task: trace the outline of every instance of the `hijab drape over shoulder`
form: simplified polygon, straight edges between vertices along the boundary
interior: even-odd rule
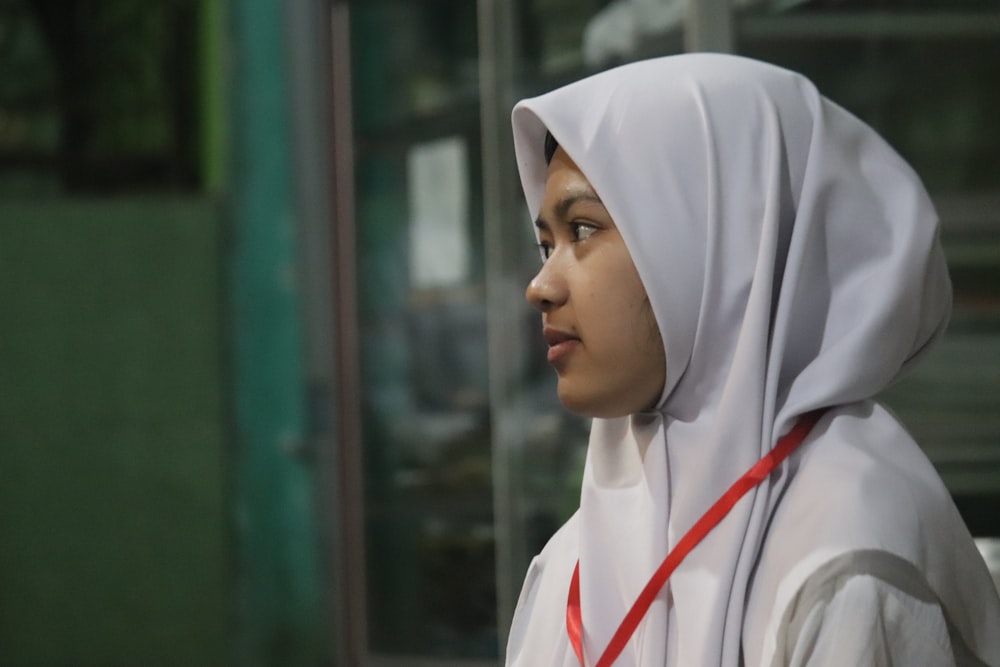
[[[579,510],[535,560],[527,576],[509,641],[508,665],[578,665],[565,635],[566,592],[578,558],[585,653],[589,666],[599,656],[635,597],[673,545],[718,497],[808,411],[829,409],[797,454],[735,507],[675,572],[615,665],[703,667],[770,664],[793,628],[812,627],[788,618],[806,584],[846,555],[866,553],[913,569],[939,604],[962,646],[987,664],[1000,664],[1000,608],[971,539],[930,464],[894,418],[871,399],[911,366],[943,332],[950,310],[951,291],[933,206],[915,173],[875,132],[821,95],[807,79],[786,70],[732,55],[692,54],[639,62],[610,70],[518,104],[512,112],[517,162],[532,219],[542,202],[547,168],[542,146],[549,131],[595,188],[626,242],[651,303],[666,349],[666,384],[653,412],[593,423]]]

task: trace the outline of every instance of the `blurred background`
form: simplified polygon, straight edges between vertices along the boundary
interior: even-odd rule
[[[5,667],[344,666],[496,666],[527,562],[575,507],[588,425],[559,407],[536,321],[522,297],[538,260],[513,164],[508,113],[516,100],[624,61],[691,50],[730,50],[802,71],[832,98],[877,128],[921,173],[939,208],[957,293],[949,336],[925,365],[884,397],[927,449],[986,554],[1000,557],[1000,4],[995,0],[363,0],[0,0],[0,665]]]

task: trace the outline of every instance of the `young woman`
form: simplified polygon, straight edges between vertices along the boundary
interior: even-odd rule
[[[951,295],[934,209],[916,175],[871,129],[820,95],[805,78],[777,67],[733,56],[694,54],[635,63],[599,74],[515,106],[513,120],[518,166],[544,260],[526,295],[540,313],[561,400],[571,411],[594,417],[579,510],[553,537],[529,568],[510,634],[506,664],[531,667],[804,665],[808,666],[1000,665],[1000,602],[972,539],[931,464],[897,420],[872,398],[912,366],[945,330]]]

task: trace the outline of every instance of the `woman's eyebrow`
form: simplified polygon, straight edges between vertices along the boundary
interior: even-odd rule
[[[564,218],[573,205],[580,202],[595,203],[603,205],[602,201],[593,191],[587,190],[581,192],[568,195],[556,203],[553,207],[555,213],[558,218]],[[539,215],[535,222],[535,226],[541,230],[549,230],[549,223]]]

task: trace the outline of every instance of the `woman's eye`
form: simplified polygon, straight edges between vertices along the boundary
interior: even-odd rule
[[[568,225],[570,233],[570,240],[574,243],[586,240],[595,232],[599,230],[597,226],[589,223],[579,222],[573,222]],[[542,261],[546,260],[553,254],[555,243],[551,240],[546,240],[538,243],[537,245]]]
[[[570,226],[572,227],[573,236],[575,241],[581,241],[586,239],[598,229],[596,226],[586,223],[574,223]]]

